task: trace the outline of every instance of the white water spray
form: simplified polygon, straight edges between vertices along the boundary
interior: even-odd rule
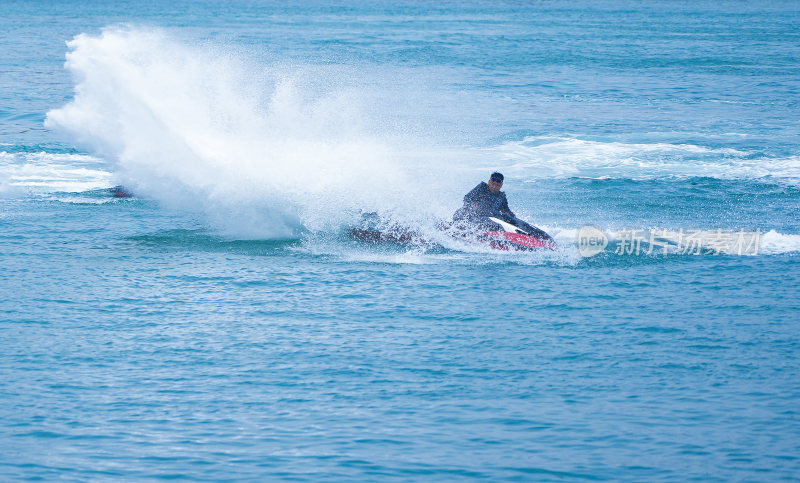
[[[360,107],[357,85],[345,85],[353,79],[319,82],[309,76],[309,68],[259,69],[239,58],[209,48],[205,50],[174,40],[161,30],[116,27],[104,29],[100,35],[79,34],[69,44],[66,66],[75,77],[75,97],[67,106],[48,112],[46,126],[68,132],[79,145],[115,163],[118,177],[137,193],[158,200],[168,207],[200,211],[219,232],[239,238],[277,238],[297,236],[303,228],[314,230],[340,225],[343,215],[360,209],[422,211],[431,204],[408,179],[397,160],[400,151],[373,129],[377,121],[368,117]]]

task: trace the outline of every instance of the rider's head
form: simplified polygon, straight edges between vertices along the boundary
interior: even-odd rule
[[[488,185],[490,190],[493,194],[497,194],[500,190],[503,184],[504,177],[500,172],[495,172],[490,175],[490,180],[489,178]]]

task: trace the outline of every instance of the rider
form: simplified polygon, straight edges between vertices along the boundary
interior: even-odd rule
[[[464,196],[464,205],[454,215],[454,221],[479,221],[489,216],[498,216],[502,217],[504,213],[515,218],[514,213],[510,210],[505,193],[500,190],[503,184],[504,177],[500,172],[495,172],[490,175],[489,181],[480,183],[468,193]]]
[[[468,193],[464,198],[464,205],[454,213],[453,220],[458,228],[479,227],[494,229],[497,225],[486,217],[500,218],[525,231],[529,234],[538,238],[552,241],[550,235],[518,218],[509,208],[505,193],[499,190],[503,184],[504,177],[501,173],[495,172],[490,175],[488,183],[482,182]]]

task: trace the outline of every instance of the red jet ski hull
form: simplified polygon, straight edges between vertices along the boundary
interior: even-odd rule
[[[494,232],[484,232],[483,237],[489,242],[489,246],[494,249],[508,251],[513,250],[522,251],[544,249],[555,249],[556,245],[552,241],[539,238],[530,235],[517,233],[496,231]]]

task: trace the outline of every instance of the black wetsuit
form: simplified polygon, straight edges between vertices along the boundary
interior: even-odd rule
[[[454,221],[473,221],[490,216],[500,216],[504,213],[508,213],[514,216],[509,207],[505,193],[501,191],[496,194],[491,192],[486,182],[482,182],[464,196],[464,205],[454,215]]]
[[[499,225],[488,219],[488,217],[496,217],[519,228],[524,232],[528,234],[544,240],[553,240],[550,236],[542,230],[527,223],[517,218],[515,214],[510,210],[505,193],[501,191],[496,194],[491,192],[486,182],[482,182],[464,196],[464,205],[456,211],[453,217],[454,226],[461,229],[474,228],[483,228],[491,230],[501,229]]]

